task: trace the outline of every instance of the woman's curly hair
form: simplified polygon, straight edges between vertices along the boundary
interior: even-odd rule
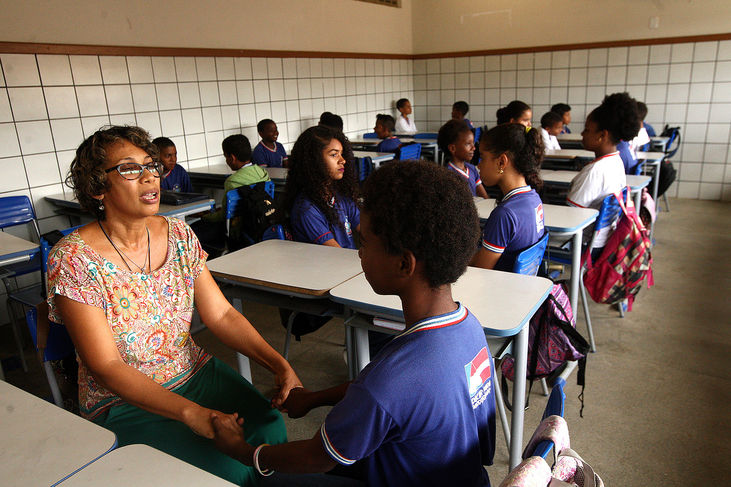
[[[298,138],[293,147],[288,159],[289,169],[287,176],[283,201],[284,214],[289,214],[297,198],[301,194],[308,198],[314,205],[322,211],[330,224],[336,225],[340,222],[337,212],[329,203],[329,196],[350,198],[354,202],[358,203],[358,189],[353,152],[348,139],[339,131],[326,126],[318,125],[307,129]],[[343,146],[342,156],[345,160],[344,174],[342,179],[334,181],[329,176],[323,160],[323,151],[332,139],[337,139]]]
[[[426,277],[431,288],[453,283],[463,274],[477,249],[480,236],[479,219],[472,195],[462,180],[454,173],[431,162],[415,161],[403,161],[382,167],[369,176],[364,187],[364,211],[370,219],[373,233],[382,238],[390,254],[398,255],[407,250],[411,251],[419,262],[424,263]]]
[[[65,181],[66,185],[74,190],[75,197],[83,209],[95,215],[98,220],[105,220],[105,211],[101,209],[99,200],[93,197],[105,193],[108,187],[107,175],[103,167],[107,159],[107,149],[112,145],[124,139],[148,153],[155,161],[159,161],[159,152],[157,146],[151,142],[149,133],[140,127],[132,126],[108,126],[102,128],[83,141],[77,150]]]

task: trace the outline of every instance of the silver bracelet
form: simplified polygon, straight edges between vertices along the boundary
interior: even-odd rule
[[[262,470],[259,464],[259,459],[258,459],[260,452],[264,446],[269,446],[269,444],[263,443],[256,448],[253,455],[253,463],[254,467],[259,474],[263,476],[270,476],[275,472],[271,469],[266,469]]]

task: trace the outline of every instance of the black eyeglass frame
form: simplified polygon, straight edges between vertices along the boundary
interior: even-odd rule
[[[144,174],[144,170],[148,171],[156,178],[160,178],[164,171],[164,165],[159,162],[153,162],[145,164],[141,164],[134,162],[125,162],[112,167],[105,170],[105,173],[109,173],[116,170],[121,177],[127,180],[137,180]],[[119,168],[123,166],[129,166],[128,165],[139,166],[139,172],[137,176],[133,178],[129,178],[122,173]]]

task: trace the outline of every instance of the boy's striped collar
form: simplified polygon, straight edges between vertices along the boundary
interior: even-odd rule
[[[446,314],[428,318],[417,323],[413,326],[401,333],[398,337],[404,336],[412,333],[446,327],[460,323],[467,317],[468,311],[462,304],[458,302],[458,308],[454,311]]]
[[[465,169],[464,171],[457,166],[455,165],[451,162],[449,162],[449,166],[459,173],[461,175],[468,179],[469,179],[469,168],[465,163]]]
[[[501,203],[506,201],[513,196],[524,193],[530,192],[533,189],[529,186],[524,186],[513,189],[509,192],[502,198]]]

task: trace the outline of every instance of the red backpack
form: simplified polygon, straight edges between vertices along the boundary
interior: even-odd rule
[[[652,271],[651,242],[646,229],[636,211],[631,198],[628,195],[626,205],[620,192],[613,195],[618,201],[621,211],[616,228],[607,241],[602,253],[595,263],[591,260],[591,248],[587,248],[584,258],[586,269],[583,279],[584,285],[594,301],[600,303],[616,304],[626,299],[628,303],[627,309],[631,310],[635,295],[639,292],[643,279],[647,276],[648,288],[654,284]]]

